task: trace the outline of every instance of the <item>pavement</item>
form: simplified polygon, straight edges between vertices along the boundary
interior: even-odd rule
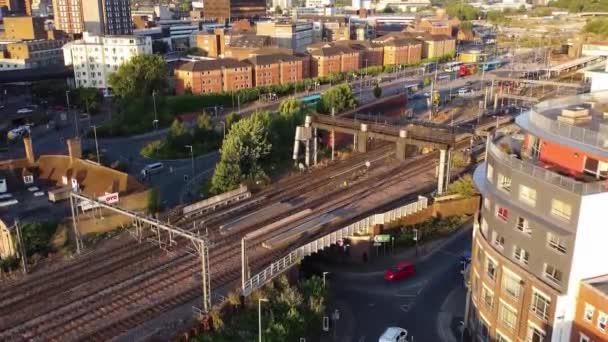
[[[387,327],[394,326],[405,328],[416,341],[441,342],[455,342],[460,340],[459,322],[463,321],[466,291],[460,271],[460,257],[464,251],[469,251],[471,244],[471,229],[467,227],[446,238],[439,239],[419,246],[420,256],[415,256],[415,249],[411,248],[383,257],[375,258],[366,264],[353,266],[323,264],[317,267],[331,273],[327,275],[331,295],[328,312],[333,313],[336,309],[340,312],[339,319],[323,337],[322,342],[339,341],[355,341],[359,342],[376,341]],[[411,260],[417,265],[417,275],[412,278],[392,283],[385,282],[383,278],[384,270],[392,266],[398,261]]]

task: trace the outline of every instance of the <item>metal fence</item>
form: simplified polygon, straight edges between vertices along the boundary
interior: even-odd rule
[[[492,141],[489,145],[489,152],[496,160],[505,164],[508,168],[513,169],[571,192],[581,195],[586,195],[603,192],[607,191],[607,187],[608,183],[604,182],[597,182],[585,183],[559,174],[535,165],[533,163],[522,160],[516,156],[505,153]]]
[[[367,234],[371,233],[371,228],[376,224],[385,224],[420,211],[428,207],[428,198],[420,196],[417,201],[395,209],[379,214],[372,215],[326,235],[297,248],[278,260],[272,263],[260,272],[256,274],[245,282],[242,292],[246,296],[256,289],[260,288],[266,283],[279,275],[297,263],[303,258],[338,242],[338,241],[357,234]]]
[[[579,95],[544,101],[533,107],[528,116],[530,123],[542,130],[549,132],[555,135],[576,141],[608,152],[608,136],[600,132],[560,122],[557,119],[546,116],[540,113],[549,110],[557,110],[585,103],[585,102],[608,103],[608,91],[601,91],[588,94]]]

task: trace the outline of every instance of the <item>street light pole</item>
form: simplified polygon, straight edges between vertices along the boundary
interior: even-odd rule
[[[322,275],[323,277],[322,276],[323,282],[323,286],[325,289],[326,285],[326,275],[330,273],[326,271],[324,271]]]
[[[101,165],[100,160],[99,149],[98,145],[98,141],[96,131],[96,125],[93,125],[94,135],[96,151],[97,158],[97,162],[100,166]]]
[[[192,179],[194,179],[195,175],[194,157],[193,156],[193,146],[191,145],[186,145],[185,147],[190,149],[191,154],[191,158],[192,174]]]
[[[259,338],[259,342],[262,342],[262,327],[261,308],[261,302],[268,302],[268,299],[264,298],[259,298],[258,301],[258,318]]]
[[[156,130],[158,127],[157,110],[157,108],[155,98],[156,91],[154,90],[153,89],[152,95],[153,99],[154,115],[154,129]]]
[[[74,114],[75,132],[75,137],[78,138],[79,136],[78,117],[76,113]],[[66,90],[66,94],[67,112],[69,116],[70,107],[70,103],[69,96],[70,90]]]

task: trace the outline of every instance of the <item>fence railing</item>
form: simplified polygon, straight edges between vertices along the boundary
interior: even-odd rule
[[[608,182],[591,182],[589,183],[581,182],[569,177],[563,176],[557,173],[535,165],[528,161],[521,160],[517,156],[508,154],[502,151],[499,147],[495,145],[495,142],[491,142],[488,149],[490,154],[498,161],[504,164],[509,168],[521,172],[538,179],[579,195],[586,195],[603,192],[607,191]]]
[[[283,257],[272,263],[260,272],[256,274],[246,281],[242,290],[243,295],[247,296],[253,291],[261,287],[266,283],[279,275],[297,263],[303,258],[338,242],[338,241],[357,234],[370,234],[374,224],[385,224],[420,211],[428,207],[428,198],[420,196],[417,201],[383,213],[371,215],[365,218],[310,242],[293,250]]]

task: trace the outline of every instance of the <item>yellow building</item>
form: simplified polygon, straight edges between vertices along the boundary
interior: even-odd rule
[[[4,23],[4,38],[11,39],[17,39],[34,40],[47,39],[47,33],[45,27],[45,22],[46,18],[41,17],[19,16],[8,16],[3,19]]]
[[[469,50],[471,51],[461,52],[459,55],[459,61],[467,63],[474,63],[483,62],[487,60],[488,55],[485,53],[483,53],[479,50]]]

